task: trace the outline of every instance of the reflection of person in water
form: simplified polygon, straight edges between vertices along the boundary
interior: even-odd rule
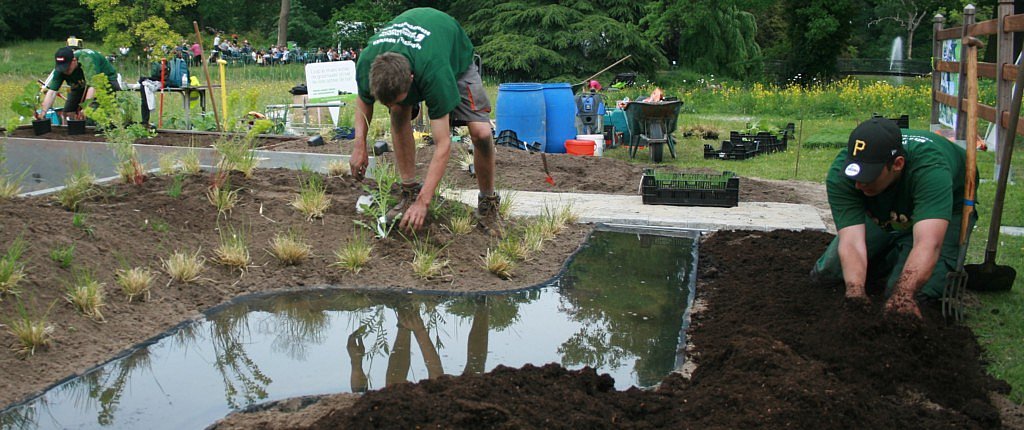
[[[474,312],[472,325],[468,336],[467,345],[467,361],[463,374],[476,374],[483,373],[486,368],[486,362],[489,339],[490,321],[487,300],[487,296],[480,296],[474,299]]]
[[[397,309],[396,313],[398,318],[398,322],[399,330],[410,330],[414,336],[422,354],[428,373],[428,378],[433,379],[438,377],[444,374],[443,367],[439,354],[430,337],[430,334],[426,327],[418,310],[418,306],[410,303],[405,303]]]
[[[349,335],[347,343],[347,350],[349,354],[352,371],[350,377],[351,391],[354,393],[365,393],[368,389],[368,379],[366,374],[362,367],[362,361],[365,354],[365,348],[362,338],[362,327]]]

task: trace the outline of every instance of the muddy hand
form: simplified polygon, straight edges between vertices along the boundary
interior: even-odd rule
[[[885,311],[887,315],[892,316],[900,315],[913,316],[918,319],[922,319],[922,315],[915,299],[911,294],[896,292],[887,300],[885,307]]]
[[[410,231],[419,231],[424,225],[427,213],[427,205],[422,203],[417,200],[406,211],[402,216],[399,227],[403,230]]]
[[[368,155],[364,146],[362,150],[359,150],[358,143],[350,158],[350,170],[352,175],[355,179],[360,181],[364,179],[368,163]]]

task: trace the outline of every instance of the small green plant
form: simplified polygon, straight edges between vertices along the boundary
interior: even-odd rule
[[[151,221],[148,219],[144,220],[144,229],[147,227],[158,233],[166,233],[170,230],[170,226],[166,221],[156,218]]]
[[[183,185],[184,177],[182,174],[178,174],[172,179],[168,186],[167,195],[173,198],[177,198],[181,196],[183,189]]]
[[[182,154],[179,161],[180,165],[180,171],[189,175],[198,175],[201,171],[201,166],[198,151],[194,148],[189,148],[189,150]]]
[[[150,296],[151,285],[155,275],[149,269],[138,267],[129,269],[119,269],[115,276],[116,281],[127,298],[128,303],[138,298],[141,301],[148,301]]]
[[[18,126],[23,119],[31,118],[35,116],[36,110],[40,105],[39,100],[41,89],[39,84],[33,82],[24,86],[20,94],[14,96],[10,104],[10,108],[14,113],[18,114],[19,118],[13,118],[10,124],[6,125],[8,129],[12,129]]]
[[[233,208],[240,200],[238,194],[238,190],[230,190],[230,181],[227,181],[227,175],[221,171],[222,173],[217,174],[214,178],[213,184],[208,189],[206,193],[208,201],[216,207],[218,211],[218,217],[221,215],[227,216]]]
[[[507,219],[511,217],[512,210],[516,200],[517,194],[514,190],[503,190],[499,192],[500,200],[498,211],[499,216],[503,219]]]
[[[14,197],[21,192],[21,184],[28,172],[27,168],[21,175],[12,175],[5,169],[6,162],[5,147],[2,141],[0,141],[0,199],[6,199]]]
[[[296,265],[304,259],[310,254],[311,248],[303,239],[299,234],[293,231],[289,231],[286,233],[279,233],[271,240],[269,252],[285,265]]]
[[[318,173],[310,172],[299,178],[300,186],[299,194],[293,200],[291,205],[297,209],[306,216],[309,221],[315,218],[322,218],[325,211],[331,206],[331,201],[326,194],[326,187],[323,179]]]
[[[74,244],[69,244],[64,246],[60,246],[50,251],[50,258],[62,268],[70,268],[73,262],[75,248]]]
[[[522,261],[526,259],[530,252],[530,249],[527,243],[519,238],[512,235],[508,235],[500,241],[497,248],[498,252],[504,255],[513,261]]]
[[[65,180],[64,187],[55,193],[55,199],[65,208],[72,211],[77,211],[81,203],[88,199],[94,194],[93,183],[96,179],[85,162],[78,162],[73,167],[72,173]]]
[[[368,237],[360,231],[356,231],[335,253],[336,261],[333,265],[339,267],[343,270],[353,273],[358,273],[370,260],[372,248]]]
[[[544,242],[549,239],[546,238],[544,226],[539,222],[534,222],[528,225],[527,225],[523,232],[522,243],[523,241],[525,247],[532,253],[541,252],[539,251],[543,250]]]
[[[72,225],[77,228],[84,232],[88,237],[94,237],[95,231],[93,227],[87,224],[86,220],[87,216],[83,213],[77,212],[73,214],[72,221]]]
[[[25,266],[20,260],[28,246],[27,242],[19,236],[9,245],[4,255],[0,259],[0,299],[5,295],[16,295],[19,293],[18,284],[25,276]]]
[[[503,252],[490,249],[488,249],[485,256],[483,257],[484,267],[490,272],[502,279],[507,279],[511,278],[511,273],[515,266],[514,261],[505,254]]]
[[[159,156],[158,161],[158,167],[160,175],[167,176],[174,174],[176,170],[178,162],[176,155],[172,153],[164,153]]]
[[[215,261],[223,265],[236,268],[244,272],[250,261],[250,254],[248,249],[245,231],[241,229],[237,230],[230,226],[219,230],[220,241],[219,246],[214,251]]]
[[[255,149],[255,140],[249,137],[228,137],[214,144],[214,148],[220,153],[222,157],[217,168],[228,171],[237,171],[243,173],[246,178],[251,178],[255,169],[259,163],[259,159],[256,154]]]
[[[398,202],[391,194],[391,189],[400,182],[400,177],[395,166],[378,157],[373,171],[376,187],[371,189],[368,185],[364,185],[364,190],[370,194],[372,202],[362,208],[365,213],[371,217],[372,221],[368,223],[361,220],[354,220],[356,224],[373,232],[377,238],[387,238],[396,223],[389,223],[386,216],[388,210]]]
[[[579,214],[575,210],[575,206],[571,203],[567,203],[560,208],[558,212],[558,216],[560,221],[563,225],[576,224],[579,220]]]
[[[98,321],[103,321],[104,318],[100,309],[104,306],[104,300],[103,296],[102,285],[94,276],[91,271],[84,269],[77,269],[75,274],[66,294],[65,299],[86,316]]]
[[[454,205],[458,208],[449,216],[450,229],[453,234],[462,235],[470,233],[473,229],[474,225],[473,221],[474,221],[472,213],[462,205]]]
[[[200,256],[200,251],[197,250],[194,254],[190,254],[176,250],[168,259],[162,261],[165,270],[172,280],[184,283],[190,283],[198,280],[205,265],[205,258]]]
[[[442,274],[443,269],[449,265],[449,261],[440,257],[441,250],[431,245],[425,241],[415,241],[413,248],[414,257],[411,263],[414,274],[422,279],[426,280],[437,277]]]
[[[8,332],[17,338],[19,344],[12,349],[18,354],[24,356],[31,356],[39,349],[44,348],[49,346],[51,342],[51,336],[54,330],[53,326],[49,324],[48,317],[56,301],[43,314],[38,316],[31,314],[22,302],[19,299],[14,306],[18,315],[16,319],[6,322]]]

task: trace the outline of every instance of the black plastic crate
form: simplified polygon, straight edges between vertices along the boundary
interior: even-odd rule
[[[654,169],[644,169],[641,185],[643,204],[689,206],[734,207],[738,205],[739,189],[739,178],[732,172],[726,171],[719,175],[711,174],[656,173]]]

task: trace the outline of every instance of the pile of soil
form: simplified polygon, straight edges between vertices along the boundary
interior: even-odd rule
[[[609,428],[1021,428],[1019,411],[1003,420],[989,397],[991,391],[1006,393],[1010,387],[985,375],[977,342],[967,327],[945,325],[936,309],[926,308],[923,323],[882,317],[882,297],[874,296],[870,307],[847,306],[841,288],[812,285],[805,274],[832,236],[813,232],[716,232],[701,243],[697,292],[706,307],[695,315],[689,334],[697,367],[690,376],[670,374],[657,389],[616,391],[612,379],[588,369],[569,371],[554,363],[513,369],[501,366],[486,374],[447,376],[415,383],[401,383],[367,393],[353,403],[351,395],[339,395],[291,413],[281,409],[235,415],[217,425],[217,429],[254,428],[503,428]]]

